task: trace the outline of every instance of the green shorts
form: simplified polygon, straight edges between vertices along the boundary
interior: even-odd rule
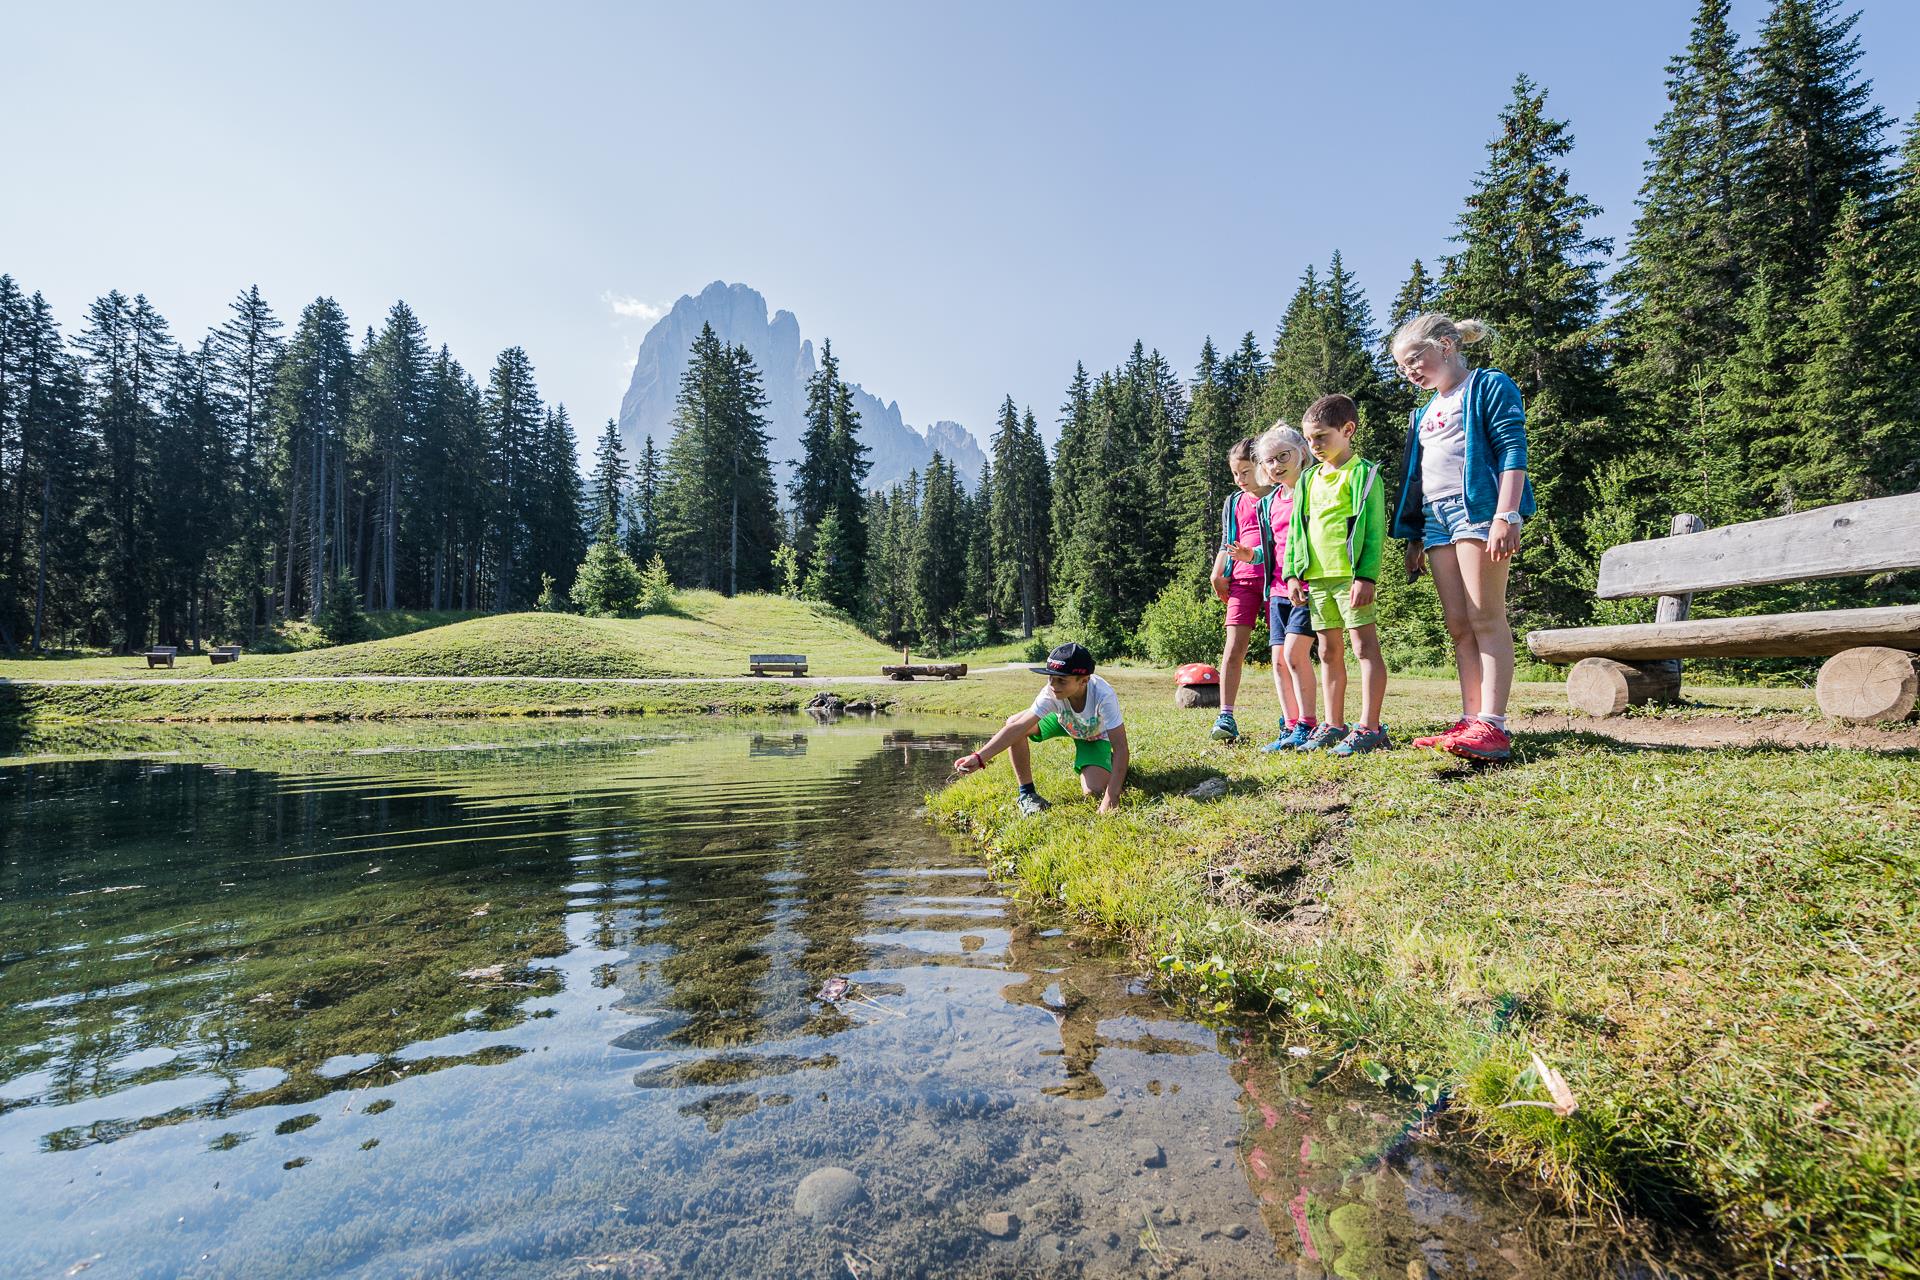
[[[1375,603],[1356,609],[1350,604],[1350,590],[1353,578],[1309,580],[1309,608],[1312,627],[1317,632],[1354,628],[1374,624],[1376,620]]]
[[[1075,749],[1074,770],[1078,773],[1090,767],[1097,767],[1111,772],[1113,751],[1112,744],[1107,737],[1092,740],[1074,739]],[[1070,736],[1060,722],[1057,714],[1051,713],[1039,720],[1035,730],[1029,736],[1029,741],[1042,742],[1056,737]]]

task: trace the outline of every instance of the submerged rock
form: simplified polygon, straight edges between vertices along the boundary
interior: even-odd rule
[[[794,1202],[795,1211],[817,1223],[835,1219],[865,1199],[864,1187],[860,1178],[848,1169],[835,1166],[827,1166],[813,1171],[800,1181],[795,1193]]]
[[[1198,801],[1209,801],[1221,798],[1228,792],[1228,782],[1223,776],[1215,776],[1204,780],[1186,793],[1186,797]]]
[[[1003,1211],[984,1213],[979,1220],[980,1229],[988,1235],[1000,1239],[1010,1238],[1016,1234],[1019,1228],[1019,1219],[1014,1213]]]

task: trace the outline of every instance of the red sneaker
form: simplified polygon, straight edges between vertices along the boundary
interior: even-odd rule
[[[1461,731],[1468,725],[1469,719],[1464,716],[1446,730],[1438,734],[1414,738],[1411,743],[1414,748],[1430,749],[1444,749],[1444,740]]]
[[[1445,737],[1440,744],[1441,748],[1455,755],[1478,761],[1503,761],[1511,754],[1511,738],[1507,733],[1486,721],[1475,719],[1469,721],[1458,731]]]

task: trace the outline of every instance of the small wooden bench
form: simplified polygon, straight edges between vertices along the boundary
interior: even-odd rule
[[[241,655],[241,647],[237,645],[214,646],[209,652],[210,664],[219,665],[238,661]]]
[[[176,646],[153,646],[145,654],[148,669],[163,665],[171,670],[175,665],[175,660],[178,651]]]
[[[1545,630],[1528,633],[1528,649],[1542,661],[1576,664],[1568,676],[1569,699],[1577,709],[1603,717],[1635,705],[1678,698],[1680,658],[1827,656],[1816,685],[1816,700],[1826,716],[1853,721],[1899,720],[1911,713],[1920,695],[1914,655],[1920,652],[1920,605],[1912,605],[1689,620],[1692,592],[1920,568],[1920,493],[1843,504],[1707,531],[1696,516],[1676,516],[1673,536],[1616,546],[1602,555],[1596,595],[1604,599],[1658,596],[1661,602],[1654,623]]]
[[[809,661],[805,655],[783,654],[750,654],[750,675],[765,676],[771,674],[785,674],[795,676],[806,676]]]

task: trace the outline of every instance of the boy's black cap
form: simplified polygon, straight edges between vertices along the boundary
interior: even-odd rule
[[[1054,648],[1050,654],[1046,666],[1029,668],[1033,673],[1051,676],[1058,675],[1080,676],[1093,674],[1094,662],[1092,655],[1083,645],[1076,643],[1067,643]]]

